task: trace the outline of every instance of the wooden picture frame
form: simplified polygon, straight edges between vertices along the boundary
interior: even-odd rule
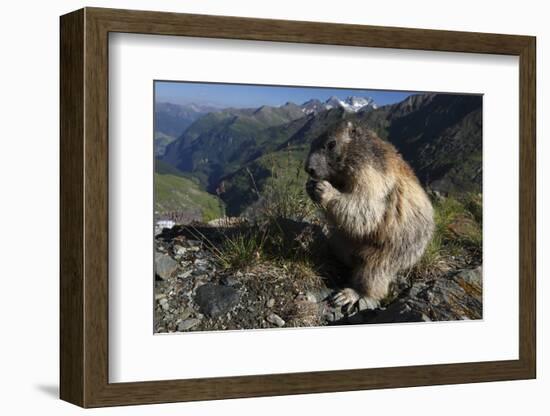
[[[62,399],[83,407],[91,407],[313,393],[536,378],[535,271],[536,233],[535,122],[535,37],[336,24],[92,8],[84,8],[61,17],[61,93],[61,141],[60,354],[60,395]],[[519,56],[520,170],[519,359],[515,360],[298,373],[126,383],[109,383],[108,374],[108,64],[108,36],[110,32],[339,45],[510,55]]]

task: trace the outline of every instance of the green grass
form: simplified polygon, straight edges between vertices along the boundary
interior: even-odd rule
[[[265,258],[264,246],[266,242],[267,233],[253,227],[240,229],[236,234],[226,237],[219,251],[219,258],[223,267],[229,269],[245,269],[252,265],[257,263]]]
[[[198,213],[202,216],[202,220],[206,221],[223,216],[223,206],[220,200],[216,197],[200,189],[199,185],[195,182],[189,179],[179,176],[171,174],[163,174],[155,173],[154,179],[155,195],[155,211],[161,214],[175,211],[180,212],[185,211]]]
[[[280,215],[286,218],[301,217],[306,217],[313,206],[305,192],[305,184],[308,178],[303,169],[303,162],[306,156],[303,149],[289,149],[269,153],[260,157],[239,170],[225,180],[226,191],[222,196],[227,207],[227,213],[231,216],[237,216],[250,209],[256,210],[254,203],[260,199],[263,199],[270,203],[269,209],[279,211]]]
[[[305,191],[305,183],[307,179],[302,167],[301,158],[296,156],[293,151],[287,150],[271,154],[262,159],[262,176],[255,175],[258,171],[245,170],[246,176],[242,177],[242,186],[248,188],[258,202],[248,209],[247,214],[248,221],[235,232],[225,234],[225,241],[218,254],[224,267],[233,268],[250,266],[266,260],[282,265],[292,262],[298,262],[304,266],[311,265],[313,254],[303,241],[311,236],[301,234],[304,230],[304,221],[319,221],[319,211]]]
[[[298,221],[310,220],[316,217],[317,211],[315,206],[305,191],[305,185],[307,178],[302,165],[302,158],[296,156],[294,152],[288,150],[269,155],[266,159],[267,164],[270,174],[266,179],[261,191],[257,188],[253,177],[250,178],[257,193],[262,197],[263,201],[260,208],[262,216],[267,220],[272,221],[278,218],[283,218]]]
[[[482,254],[482,214],[481,195],[467,194],[459,197],[447,197],[433,202],[435,226],[434,235],[422,258],[411,270],[412,277],[425,279],[436,276],[463,265],[464,262],[480,262]]]

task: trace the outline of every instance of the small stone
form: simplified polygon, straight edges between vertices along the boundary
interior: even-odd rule
[[[187,248],[180,246],[175,246],[174,249],[175,254],[179,256],[184,256],[188,250]]]
[[[340,320],[344,318],[344,314],[342,313],[341,308],[331,308],[327,310],[326,310],[323,315],[325,319],[329,322],[335,322]]]
[[[155,272],[158,277],[165,280],[170,278],[177,268],[177,262],[169,256],[165,254],[159,253],[157,252],[155,256]]]
[[[275,299],[272,298],[270,299],[266,302],[266,307],[269,308],[273,308],[275,304]]]
[[[312,303],[316,303],[318,302],[317,298],[314,293],[308,291],[305,295],[305,300],[308,302]]]
[[[220,281],[223,285],[228,286],[232,286],[234,287],[239,286],[240,283],[238,279],[233,276],[223,276]]]
[[[181,279],[185,279],[191,276],[192,272],[192,270],[187,270],[177,275],[177,277]]]
[[[155,300],[159,301],[164,298],[166,298],[166,294],[160,293],[162,294],[155,294]]]
[[[194,270],[192,273],[193,276],[197,279],[206,279],[209,277],[208,274],[206,274],[204,270]]]
[[[186,320],[191,315],[192,311],[188,309],[184,309],[180,311],[178,316],[180,320]]]
[[[279,327],[283,327],[285,324],[285,322],[281,317],[274,313],[270,314],[269,314],[266,319],[269,323],[273,324]]]
[[[198,269],[203,271],[208,268],[208,267],[210,264],[208,261],[200,259],[196,259],[194,262],[194,266]]]
[[[200,319],[192,318],[184,320],[177,325],[177,330],[180,331],[184,331],[188,330],[192,328],[200,323]]]

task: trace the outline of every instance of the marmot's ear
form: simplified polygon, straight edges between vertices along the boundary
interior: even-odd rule
[[[347,134],[350,140],[356,135],[357,127],[353,122],[348,120],[346,123],[346,128]]]
[[[351,121],[346,121],[342,134],[340,137],[340,141],[341,139],[344,143],[348,143],[351,142],[354,135],[354,133],[355,127]]]

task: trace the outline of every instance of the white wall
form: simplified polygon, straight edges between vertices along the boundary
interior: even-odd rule
[[[46,2],[3,2],[1,13],[0,115],[2,136],[0,158],[2,200],[0,218],[2,265],[1,271],[2,299],[0,303],[2,330],[0,345],[0,408],[4,414],[24,414],[32,412],[61,415],[79,413],[79,409],[56,399],[58,378],[58,16],[83,6],[97,6],[304,20],[537,35],[538,39],[538,136],[539,194],[538,271],[539,355],[538,380],[420,388],[163,405],[88,411],[88,414],[241,414],[293,414],[304,411],[321,415],[350,414],[466,415],[471,414],[547,414],[549,409],[550,365],[544,354],[549,331],[543,332],[545,301],[550,301],[550,295],[543,280],[543,232],[548,238],[548,222],[542,223],[541,213],[549,208],[547,195],[542,194],[543,181],[548,178],[548,169],[542,169],[543,161],[550,162],[549,145],[543,142],[543,114],[550,97],[550,85],[543,66],[550,55],[550,34],[544,2],[532,0],[514,1],[463,1],[457,2],[396,0],[386,2],[277,0],[272,2],[237,0],[222,2],[214,0],[172,1],[83,1],[53,0]]]

